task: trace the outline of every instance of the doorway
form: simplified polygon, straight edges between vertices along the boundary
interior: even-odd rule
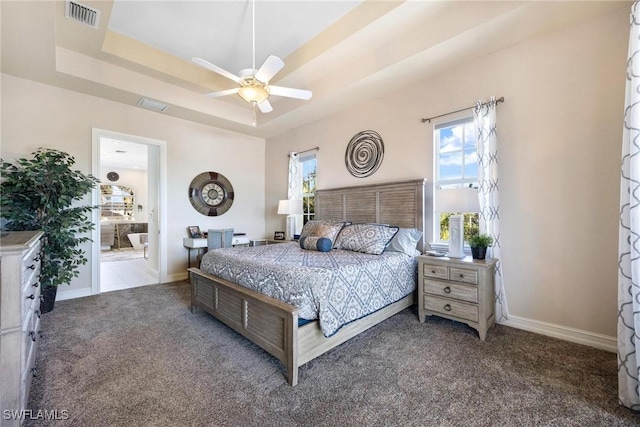
[[[166,282],[166,250],[164,246],[164,198],[165,155],[166,147],[164,141],[156,140],[97,129],[93,130],[93,174],[102,181],[94,192],[94,204],[100,207],[94,211],[93,221],[95,225],[93,237],[92,277],[92,290],[94,294]]]

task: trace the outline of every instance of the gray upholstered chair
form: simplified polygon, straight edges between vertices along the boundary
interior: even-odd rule
[[[226,229],[208,229],[208,250],[220,248],[227,248],[232,247],[232,243],[234,228],[230,228]]]

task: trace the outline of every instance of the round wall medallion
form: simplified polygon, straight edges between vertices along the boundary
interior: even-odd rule
[[[110,181],[114,182],[118,180],[119,178],[119,174],[116,172],[112,172],[114,171],[107,173],[107,179]]]
[[[233,203],[234,197],[234,191],[230,182],[224,175],[214,172],[203,172],[196,176],[192,181],[189,187],[189,199],[193,207],[199,212],[204,215],[211,216],[218,216],[227,212]]]
[[[353,176],[360,178],[369,176],[376,172],[382,163],[384,152],[384,146],[381,136],[376,132],[371,130],[367,130],[358,133],[351,139],[347,147],[345,155],[345,163],[348,170]]]

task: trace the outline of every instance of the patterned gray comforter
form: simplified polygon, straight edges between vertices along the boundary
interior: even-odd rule
[[[241,247],[211,250],[204,255],[200,268],[208,273],[286,302],[299,308],[299,317],[305,319],[318,319],[324,335],[328,337],[334,334],[343,326],[401,299],[415,290],[417,279],[417,259],[400,252],[385,252],[379,256],[343,250],[332,250],[328,253],[301,249],[296,242],[251,247]]]

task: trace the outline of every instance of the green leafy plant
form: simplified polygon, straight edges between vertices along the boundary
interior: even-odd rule
[[[478,234],[471,236],[468,240],[469,246],[473,248],[483,248],[481,247],[487,248],[493,245],[493,238],[486,234]]]
[[[95,227],[87,215],[98,206],[73,206],[95,187],[99,180],[91,175],[85,175],[79,171],[70,169],[76,160],[68,154],[54,149],[39,148],[33,155],[32,159],[18,159],[12,164],[0,159],[0,170],[2,178],[0,185],[0,206],[2,218],[8,221],[5,227],[9,231],[41,230],[44,234],[41,245],[41,267],[40,282],[44,289],[70,283],[73,277],[78,277],[78,266],[86,264],[88,260],[80,246],[93,240],[85,235]]]

